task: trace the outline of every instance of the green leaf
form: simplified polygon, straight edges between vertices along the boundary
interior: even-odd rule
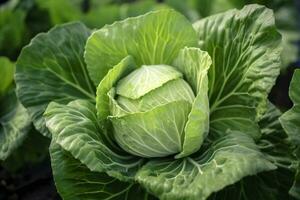
[[[172,80],[182,77],[182,74],[174,69],[173,67],[166,65],[144,65],[134,71],[124,78],[119,81],[116,87],[116,94],[132,99],[137,99],[143,96],[151,91],[156,89],[160,87],[164,84]]]
[[[300,139],[299,135],[300,131],[300,90],[299,86],[300,82],[300,70],[296,70],[294,74],[291,82],[289,91],[289,95],[294,104],[294,106],[289,110],[282,115],[279,120],[280,120],[282,126],[288,135],[289,137],[290,142],[296,146],[295,152],[294,152],[298,159],[298,166],[297,173],[295,177],[295,181],[293,186],[290,192],[291,194],[292,195],[298,199],[300,198],[300,181],[299,177],[300,169],[300,155],[299,151],[300,147]]]
[[[0,98],[4,95],[12,84],[13,82],[13,77],[15,69],[15,67],[14,65],[8,58],[4,57],[0,57],[0,78],[1,82],[0,87]]]
[[[298,169],[295,176],[295,180],[293,186],[290,190],[289,193],[294,197],[298,199],[300,198],[300,165],[299,163]]]
[[[124,152],[110,143],[108,139],[101,129],[97,118],[95,105],[86,100],[74,100],[67,105],[59,104],[54,102],[50,103],[44,115],[45,117],[47,126],[53,136],[53,141],[61,146],[65,150],[71,153],[73,157],[79,160],[88,167],[91,171],[100,172],[105,172],[114,177],[125,181],[132,179],[138,169],[143,162],[143,159],[135,157]]]
[[[289,170],[294,170],[297,164],[296,158],[293,152],[294,151],[293,146],[288,139],[287,135],[284,131],[279,121],[279,117],[281,116],[281,112],[273,105],[270,102],[268,110],[259,123],[261,129],[262,135],[261,139],[257,143],[261,150],[270,161],[277,166]]]
[[[82,14],[81,11],[81,0],[59,0],[61,1],[53,0],[46,0],[48,1],[40,0],[36,0],[37,5],[42,9],[47,11],[51,20],[52,25],[54,25],[68,22],[76,20],[79,20]]]
[[[276,169],[276,166],[266,160],[255,144],[252,138],[245,134],[239,132],[225,135],[216,141],[204,152],[200,152],[199,156],[185,158],[176,160],[170,159],[154,159],[145,164],[139,171],[136,177],[138,182],[139,182],[150,192],[154,194],[161,199],[168,200],[198,200],[205,199],[212,193],[220,190],[226,186],[230,185],[238,181],[242,178],[249,175],[253,175],[263,171]]]
[[[279,5],[275,12],[275,14],[276,24],[279,30],[279,31],[282,35],[282,42],[283,50],[281,55],[282,65],[282,69],[284,69],[297,60],[299,52],[299,48],[297,45],[297,41],[299,41],[300,39],[298,20],[299,16],[300,16],[297,7],[293,1],[288,1]]]
[[[266,110],[267,96],[275,81],[280,69],[280,34],[278,33],[274,24],[274,17],[272,11],[262,6],[254,5],[249,5],[240,10],[232,10],[205,18],[195,23],[194,26],[198,34],[200,48],[210,54],[213,62],[208,75],[209,79],[210,119],[210,126],[212,131],[218,134],[224,134],[226,129],[237,130],[252,135],[255,139],[260,136],[256,122]]]
[[[237,8],[239,9],[243,7],[244,5],[252,3],[257,3],[262,4],[264,3],[260,0],[256,1],[257,0],[199,0],[201,1],[197,1],[197,4],[199,11],[203,17],[207,17],[207,16],[222,12],[224,12],[230,9]]]
[[[197,43],[197,37],[194,29],[187,19],[178,13],[172,10],[162,10],[160,11],[150,12],[144,15],[137,17],[129,18],[123,21],[117,22],[111,25],[108,25],[93,33],[89,39],[86,46],[85,59],[88,66],[89,73],[95,85],[97,85],[111,68],[121,61],[120,60],[129,55],[132,55],[138,66],[144,65],[167,64],[165,65],[171,64],[172,60],[176,57],[180,49],[186,46],[195,46]]]
[[[279,30],[282,35],[282,42],[283,50],[281,54],[282,65],[282,69],[286,69],[290,64],[296,62],[298,58],[299,51],[299,47],[296,45],[298,40],[300,40],[299,31],[297,30],[285,30],[279,29]]]
[[[246,177],[237,183],[233,185],[228,186],[222,190],[218,192],[211,195],[208,200],[241,200],[275,200],[292,199],[288,193],[289,187],[292,183],[290,178],[294,176],[290,172],[286,170],[279,169],[277,170],[269,171],[260,173],[256,175]]]
[[[296,70],[293,77],[291,82],[289,91],[289,95],[294,104],[294,105],[290,110],[286,112],[280,117],[280,121],[284,129],[287,133],[288,134],[291,141],[296,145],[300,146],[300,95],[300,86],[299,88],[300,82],[300,70]]]
[[[114,135],[116,140],[121,147],[132,154],[144,157],[162,157],[180,152],[181,150],[182,138],[184,133],[184,129],[191,107],[190,103],[183,101],[175,101],[145,112],[141,112],[129,114],[122,116],[110,116],[114,129]]]
[[[24,139],[20,145],[15,149],[5,161],[1,163],[2,167],[11,172],[17,172],[22,169],[26,169],[34,166],[47,158],[48,158],[49,151],[49,147],[50,139],[42,135],[33,128],[31,128],[26,135]]]
[[[185,127],[185,134],[183,143],[182,152],[175,157],[178,158],[186,156],[199,150],[204,140],[207,135],[209,127],[209,109],[208,90],[208,86],[207,73],[212,61],[211,60],[207,52],[202,51],[197,48],[185,48],[180,51],[178,57],[174,60],[173,66],[183,73],[187,81],[191,85],[195,92],[196,98],[193,103],[191,112],[190,112],[187,123]]]
[[[130,17],[132,17],[144,14],[150,11],[158,9],[158,6],[162,5],[158,3],[154,0],[132,1],[128,3],[121,2],[117,3],[105,2],[104,3],[103,0],[99,3],[99,1],[98,1],[94,3],[92,1],[90,4],[90,10],[84,15],[82,19],[84,23],[88,25],[88,27],[91,27],[100,28],[106,24],[110,24],[116,21]]]
[[[30,128],[31,122],[25,108],[21,105],[16,96],[14,90],[11,90],[7,95],[0,99],[0,160],[4,160],[13,153],[13,151],[19,147],[22,143],[26,136]]]
[[[262,133],[262,137],[257,144],[266,158],[278,167],[278,169],[271,171],[261,173],[251,176],[246,177],[233,185],[228,186],[222,190],[211,195],[209,200],[215,200],[219,199],[230,200],[234,199],[239,200],[249,199],[250,200],[263,200],[286,199],[292,199],[289,195],[289,190],[293,183],[294,177],[295,158],[292,151],[292,146],[286,139],[287,136],[283,130],[278,119],[281,113],[275,106],[269,103],[267,112],[265,114],[259,122]]]
[[[113,23],[114,22],[121,19],[120,12],[120,5],[114,4],[107,4],[109,3],[102,5],[90,5],[90,10],[82,16],[81,17],[81,21],[89,27],[92,28],[102,28],[104,25]]]
[[[168,5],[172,7],[173,8],[186,16],[189,20],[193,22],[199,19],[199,15],[196,9],[196,2],[199,2],[199,0],[184,0],[186,1],[178,0],[165,0],[164,2]],[[201,3],[203,3],[202,1]]]
[[[24,38],[25,26],[25,14],[23,11],[19,10],[13,10],[12,8],[4,7],[0,9],[0,55],[10,56],[14,57],[16,53],[16,49],[20,48],[22,44]]]
[[[109,71],[106,76],[102,79],[97,89],[96,105],[97,109],[97,114],[100,120],[106,120],[110,113],[109,108],[109,98],[107,94],[113,86],[115,86],[118,80],[127,75],[136,68],[136,66],[132,57],[131,56],[127,56],[118,64],[111,69]]]
[[[85,26],[79,23],[72,23],[55,27],[47,33],[42,33],[35,37],[28,46],[23,49],[18,59],[17,64],[15,77],[17,86],[17,93],[20,100],[29,113],[33,121],[36,128],[43,134],[50,137],[49,133],[45,126],[45,122],[42,116],[49,102],[54,101],[62,103],[67,103],[72,100],[77,99],[84,99],[95,100],[95,89],[89,78],[83,58],[83,53],[86,40],[90,32]]]
[[[277,134],[281,137],[283,138],[286,137],[286,134],[285,134],[279,121],[279,118],[282,114],[280,110],[274,105],[270,102],[268,102],[268,108],[266,112],[262,117],[259,122],[259,125],[263,136],[267,136],[273,134]]]
[[[50,147],[51,162],[55,183],[58,191],[64,200],[93,200],[97,199],[106,200],[155,200],[156,198],[146,193],[141,187],[134,183],[122,182],[115,178],[113,178],[104,173],[94,172],[92,171],[66,151],[53,141]]]

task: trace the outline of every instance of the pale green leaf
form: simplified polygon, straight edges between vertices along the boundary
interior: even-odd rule
[[[55,183],[58,191],[64,200],[124,200],[155,200],[156,198],[146,193],[139,185],[132,183],[122,182],[115,178],[113,178],[104,173],[94,172],[92,171],[66,151],[57,144],[53,142],[50,147],[51,162]]]
[[[123,59],[126,55],[132,55],[138,66],[144,65],[167,64],[165,65],[171,64],[172,61],[176,56],[181,48],[185,46],[195,46],[197,43],[197,37],[195,31],[192,26],[185,17],[172,10],[161,10],[159,11],[154,11],[138,17],[129,18],[123,21],[117,22],[111,25],[107,25],[99,30],[94,32],[88,40],[86,47],[85,58],[88,68],[89,73],[95,85],[98,85],[99,83],[109,70]]]
[[[79,23],[70,23],[64,25],[58,26],[52,29],[47,33],[41,33],[34,38],[28,46],[24,47],[18,59],[17,64],[15,77],[17,86],[17,93],[20,100],[28,111],[36,127],[41,133],[50,137],[49,133],[45,126],[45,122],[42,116],[49,102],[54,101],[62,103],[66,103],[75,99],[86,99],[95,100],[95,89],[89,78],[83,58],[83,53],[86,40],[90,32],[85,26]]]
[[[107,94],[111,89],[113,87],[117,84],[117,81],[131,72],[136,68],[134,61],[131,56],[127,56],[118,64],[111,69],[109,71],[106,76],[102,79],[97,89],[96,105],[97,109],[97,114],[100,120],[106,120],[110,113],[109,108],[109,98]]]
[[[274,17],[272,11],[262,6],[256,5],[249,5],[240,10],[232,10],[205,18],[195,23],[194,26],[198,34],[200,48],[210,54],[213,62],[208,74],[209,79],[210,119],[210,126],[212,131],[219,134],[224,134],[225,129],[239,130],[245,133],[250,131],[256,139],[260,136],[258,131],[253,132],[257,127],[256,120],[266,111],[267,96],[273,85],[280,69],[280,46],[281,38],[274,24]]]
[[[111,116],[110,119],[112,122],[114,129],[114,135],[116,140],[121,147],[132,154],[144,157],[162,157],[180,152],[181,150],[182,138],[184,135],[184,129],[191,107],[190,103],[183,101],[175,101],[155,108],[149,111],[129,114],[122,116]]]
[[[75,100],[66,105],[59,104],[54,102],[50,103],[45,113],[46,124],[53,137],[53,141],[61,146],[65,150],[71,153],[73,157],[79,160],[84,164],[92,171],[101,172],[105,172],[114,177],[123,180],[128,180],[132,178],[144,160],[125,153],[111,143],[106,136],[109,132],[104,134],[100,128],[99,120],[97,118],[95,105],[86,100]]]
[[[181,50],[180,50],[179,54],[175,60],[173,62],[172,66],[173,66],[177,69],[184,74],[184,76],[187,81],[191,86],[196,94],[200,92],[207,93],[207,91],[202,92],[203,87],[207,88],[207,83],[203,83],[205,82],[205,78],[210,67],[212,63],[212,61],[208,53],[204,51],[202,51],[198,48],[192,48],[186,47]]]
[[[239,132],[225,135],[216,141],[204,152],[203,152],[198,156],[174,160],[175,159],[154,159],[150,161],[141,168],[136,176],[138,181],[148,190],[163,200],[204,200],[212,193],[220,190],[225,187],[234,183],[247,176],[256,174],[263,171],[272,170],[276,169],[276,166],[266,160],[255,144],[252,138],[245,134]]]
[[[116,87],[116,94],[132,99],[137,99],[143,96],[151,91],[156,89],[160,87],[164,84],[172,80],[182,77],[182,74],[174,69],[173,67],[166,65],[144,65],[134,71],[124,78],[119,81]]]
[[[185,134],[183,143],[182,148],[182,152],[175,157],[178,158],[186,156],[199,150],[204,140],[207,135],[209,127],[209,109],[208,90],[208,86],[207,73],[212,61],[211,61],[210,57],[207,52],[202,51],[197,48],[185,48],[180,51],[178,57],[174,60],[173,66],[183,73],[186,79],[191,86],[194,90],[196,97],[193,103],[191,112],[189,114],[188,120],[185,129]]]
[[[122,108],[119,104],[114,98],[115,98],[115,88],[113,87],[107,94],[109,98],[109,103],[110,115],[115,116],[122,116],[128,114],[128,111]],[[136,105],[127,104],[128,107],[133,107],[131,108],[135,109]],[[127,103],[132,103],[131,101]]]
[[[158,106],[161,106],[168,103],[175,101],[181,101],[181,100],[189,102],[192,104],[195,98],[195,96],[191,88],[187,82],[180,78],[168,82],[163,85],[163,86],[151,91],[145,95],[140,99],[135,100],[129,99],[125,97],[119,96],[117,98],[117,103],[125,110],[129,112],[143,112],[148,111]]]

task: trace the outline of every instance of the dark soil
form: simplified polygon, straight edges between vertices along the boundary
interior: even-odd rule
[[[57,193],[55,187],[52,176],[51,168],[49,159],[46,159],[45,161],[33,167],[25,169],[15,173],[12,173],[5,169],[0,166],[0,200],[59,200],[61,199]]]

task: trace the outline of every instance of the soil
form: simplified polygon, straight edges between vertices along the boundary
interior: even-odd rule
[[[56,191],[54,183],[52,176],[51,168],[49,159],[47,158],[46,160],[39,164],[33,167],[24,169],[18,172],[12,173],[5,169],[0,166],[0,200],[62,200],[59,196]]]

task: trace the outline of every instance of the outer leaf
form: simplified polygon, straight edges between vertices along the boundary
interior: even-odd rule
[[[32,127],[24,137],[24,139],[20,145],[15,149],[14,150],[5,161],[1,163],[1,166],[5,168],[7,170],[11,172],[19,172],[20,170],[25,168],[25,169],[29,168],[42,161],[47,157],[48,157],[49,151],[49,146],[50,142],[49,138],[45,137],[35,130],[34,130],[33,126],[29,126]],[[17,142],[17,139],[13,141]]]
[[[174,154],[181,151],[182,140],[184,129],[191,107],[190,103],[185,101],[175,101],[155,108],[149,111],[129,114],[122,116],[117,116],[113,114],[110,118],[114,128],[114,136],[119,145],[125,150],[135,155],[143,157],[162,157]]]
[[[295,144],[299,146],[300,146],[300,86],[299,88],[300,82],[300,70],[296,70],[294,75],[292,79],[289,91],[289,95],[294,104],[293,108],[288,111],[285,113],[280,117],[280,121],[283,127],[289,136],[290,140]]]
[[[186,158],[177,160],[163,159],[151,160],[141,169],[137,175],[137,180],[146,188],[151,192],[163,200],[197,200],[206,199],[210,194],[238,181],[245,176],[257,174],[262,171],[277,169],[274,165],[264,158],[263,154],[259,151],[251,137],[241,133],[233,133],[223,136],[218,140],[203,153],[199,156]]]
[[[17,99],[14,90],[11,90],[4,98],[0,99],[0,160],[4,160],[17,148],[21,145],[29,130],[31,122],[26,110],[20,103]]]
[[[96,100],[97,114],[100,120],[106,120],[109,115],[110,111],[109,110],[109,98],[107,94],[110,90],[116,84],[118,80],[127,75],[131,72],[136,68],[136,66],[132,57],[131,56],[127,56],[118,64],[112,68],[102,80],[97,88],[97,95]]]
[[[207,52],[202,51],[197,48],[185,48],[180,51],[178,57],[174,60],[173,66],[177,68],[184,74],[186,79],[195,91],[196,97],[193,103],[191,112],[190,112],[187,123],[185,127],[185,135],[182,150],[182,152],[175,157],[178,158],[186,156],[199,150],[201,146],[204,139],[207,135],[209,127],[209,108],[208,91],[208,87],[207,72],[212,62]]]
[[[106,26],[92,34],[88,41],[86,46],[85,59],[88,66],[89,73],[95,85],[98,85],[99,83],[109,70],[127,55],[132,55],[138,66],[144,65],[163,64],[170,64],[183,46],[195,46],[197,43],[197,37],[193,28],[186,18],[173,10],[162,10],[160,11],[150,12],[147,14],[137,17],[131,18]]]
[[[291,185],[291,181],[292,173],[286,170],[279,169],[277,170],[264,172],[256,175],[246,177],[237,183],[233,185],[227,186],[226,188],[219,192],[212,194],[208,200],[221,200],[219,199],[226,200],[274,200],[293,199],[288,195],[289,186]]]
[[[18,59],[15,77],[17,86],[17,93],[20,100],[28,111],[37,129],[44,135],[51,136],[45,126],[45,122],[42,116],[49,102],[54,101],[62,103],[66,103],[72,100],[80,98],[94,100],[94,88],[91,83],[87,73],[83,58],[83,52],[85,43],[90,31],[83,25],[79,23],[72,23],[55,27],[47,33],[40,34],[33,39],[30,44],[23,49]]]
[[[269,103],[268,110],[259,123],[262,133],[262,137],[258,143],[258,145],[265,157],[278,167],[278,169],[273,171],[260,173],[253,176],[246,177],[237,183],[226,187],[222,191],[212,194],[209,199],[214,200],[220,199],[229,200],[235,199],[238,200],[243,200],[247,199],[252,200],[263,200],[286,199],[292,199],[289,195],[289,191],[294,179],[294,172],[293,168],[295,163],[295,159],[292,153],[291,144],[286,139],[287,136],[283,130],[278,119],[281,113],[275,106]]]
[[[84,165],[78,160],[74,158],[71,154],[64,150],[56,143],[52,142],[50,149],[51,160],[54,178],[58,191],[64,200],[93,200],[97,199],[106,200],[154,200],[155,198],[150,195],[146,193],[137,185],[133,183],[122,182],[115,178],[113,178],[104,173],[93,172]]]
[[[299,163],[298,169],[295,176],[295,180],[292,188],[290,189],[289,193],[294,197],[298,199],[300,199],[300,165]]]
[[[266,114],[262,118],[259,123],[261,129],[262,135],[258,143],[261,150],[266,156],[269,160],[277,166],[289,170],[293,171],[297,164],[295,156],[293,153],[293,146],[288,140],[287,134],[284,131],[279,121],[279,117],[281,116],[281,112],[273,105],[270,102]]]
[[[279,73],[280,65],[280,35],[276,30],[272,11],[262,6],[254,5],[249,5],[240,10],[232,10],[206,18],[195,23],[194,26],[198,34],[200,41],[200,48],[208,52],[212,58],[213,63],[209,71],[209,93],[211,113],[210,127],[215,133],[222,134],[226,129],[239,130],[246,133],[250,130],[257,129],[257,125],[255,122],[257,116],[260,117],[266,109],[267,95],[274,84],[275,80]],[[259,137],[258,130],[252,137]]]
[[[294,150],[293,142],[284,131],[282,126],[280,122],[282,119],[281,112],[276,109],[275,106],[271,105],[268,111],[264,116],[260,122],[260,125],[262,128],[263,135],[259,143],[261,149],[269,159],[274,164],[281,168],[281,171],[277,170],[275,175],[279,178],[273,177],[273,182],[277,183],[277,186],[273,186],[274,189],[276,189],[277,197],[280,195],[280,199],[285,199],[288,197],[282,197],[281,195],[287,196],[289,194],[297,198],[300,198],[299,187],[299,182],[298,177],[299,169],[299,158],[296,157]],[[298,171],[295,179],[295,172],[298,168]],[[285,169],[288,173],[282,173]],[[294,181],[294,186],[292,185]]]
[[[73,157],[79,160],[84,164],[92,171],[101,172],[105,172],[112,176],[122,180],[129,180],[135,175],[136,171],[144,161],[141,159],[121,152],[112,145],[109,142],[100,128],[96,114],[96,110],[94,104],[90,103],[86,100],[75,100],[66,105],[59,104],[54,102],[50,103],[45,113],[46,124],[53,136],[53,141],[61,146],[65,150],[71,153]]]
[[[0,57],[0,81],[1,79],[0,88],[0,98],[9,88],[12,85],[13,81],[13,76],[15,69],[14,65],[8,58],[4,57]]]
[[[291,194],[292,195],[298,199],[300,199],[300,180],[299,176],[300,170],[300,139],[299,135],[300,131],[300,90],[299,86],[300,82],[300,70],[296,70],[292,79],[289,91],[289,95],[294,104],[294,106],[280,117],[280,121],[284,129],[288,135],[290,140],[296,147],[295,153],[298,159],[298,166],[297,173],[295,179],[294,185],[290,192]]]

